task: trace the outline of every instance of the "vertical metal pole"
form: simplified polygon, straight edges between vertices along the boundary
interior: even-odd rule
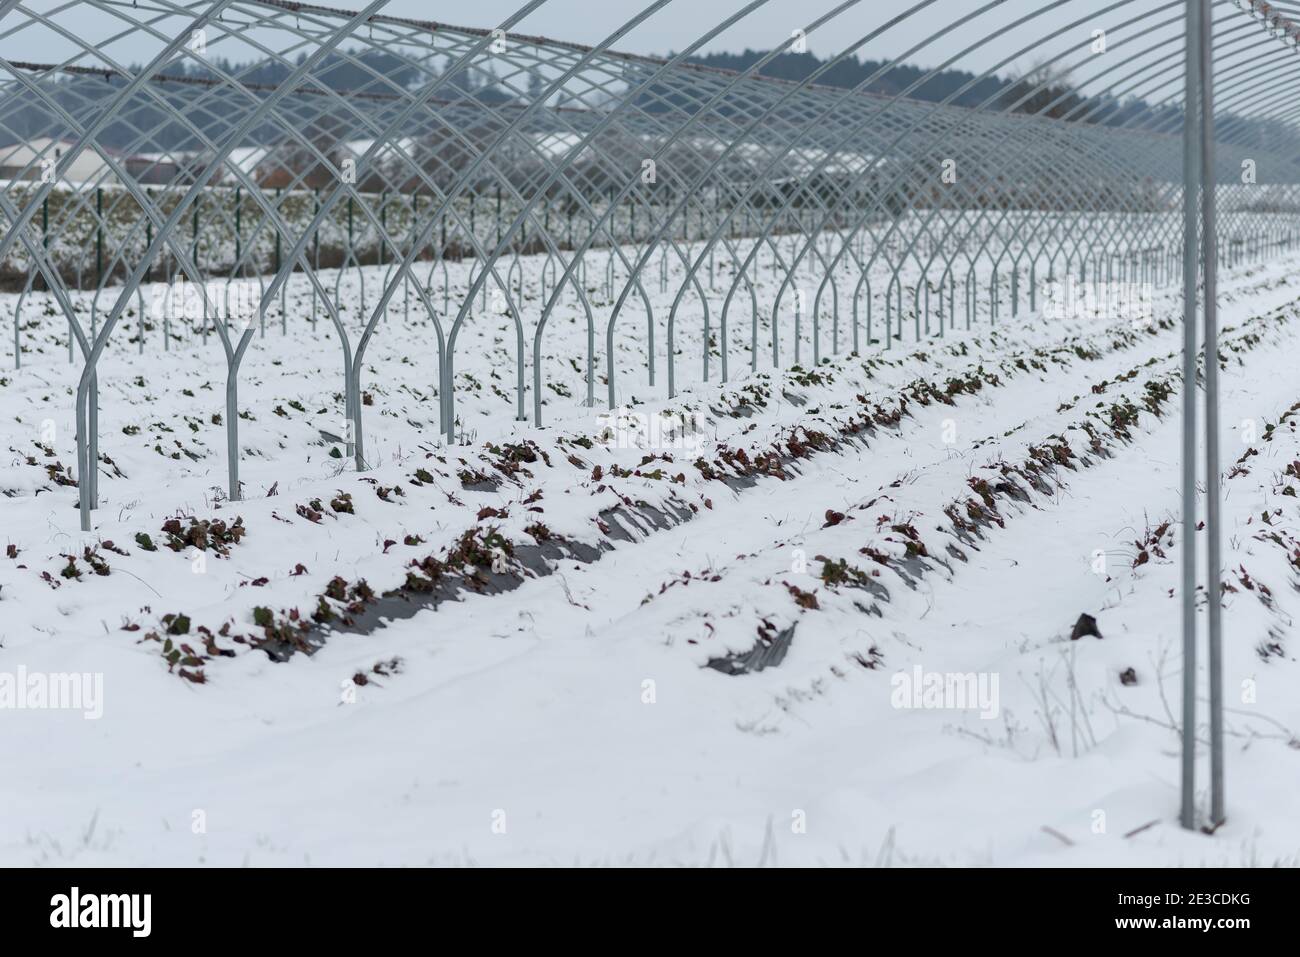
[[[1182,435],[1182,520],[1183,560],[1181,580],[1183,653],[1181,786],[1181,825],[1188,830],[1195,827],[1196,643],[1195,598],[1196,579],[1196,394],[1198,239],[1199,159],[1196,136],[1200,62],[1200,0],[1188,0],[1186,7],[1186,44],[1184,134],[1184,245],[1183,412]]]
[[[196,273],[201,281],[202,275],[198,259],[200,220],[200,204],[202,200],[202,193],[195,196],[192,217],[192,248],[191,257]],[[206,344],[208,335],[207,296],[204,294],[200,296],[201,309],[203,313],[201,321],[203,343]],[[165,349],[167,335],[166,317],[164,317],[164,337]]]
[[[287,334],[287,291],[288,283],[286,280],[280,287],[280,306],[282,334]],[[282,236],[277,227],[275,237],[275,271],[278,276],[281,268],[281,248]],[[284,210],[282,202],[283,188],[278,188],[276,192],[276,209],[278,214],[284,216]]]
[[[97,284],[102,286],[103,282],[103,227],[102,204],[103,191],[101,187],[96,187],[96,271]]]
[[[275,235],[274,258],[274,268],[276,273],[279,273],[281,266],[281,232],[277,229]],[[277,189],[276,194],[276,204],[277,212],[282,212],[280,209],[281,203],[282,189]]]
[[[142,307],[137,319],[138,335],[138,348],[139,354],[143,355],[146,330],[145,326],[146,318],[145,312]],[[152,246],[152,220],[146,218],[146,229],[145,246],[146,250]],[[152,261],[144,276],[146,282],[152,283]]]
[[[313,249],[313,265],[316,271],[319,272],[319,239],[320,229],[319,224],[314,231],[312,239]],[[318,300],[317,284],[312,283],[312,316],[311,320],[313,330],[315,330],[317,318]],[[313,199],[314,217],[319,216],[320,210],[319,188],[313,188]]]
[[[1211,751],[1211,827],[1224,821],[1224,796],[1220,557],[1220,501],[1217,322],[1217,242],[1213,77],[1213,25],[1210,0],[1199,0],[1201,56],[1201,93],[1202,239],[1204,282],[1204,308],[1207,503],[1206,507],[1209,670],[1210,745]]]

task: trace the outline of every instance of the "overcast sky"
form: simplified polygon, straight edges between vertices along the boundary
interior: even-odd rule
[[[1178,20],[1183,3],[1154,0],[1133,0],[1112,13],[1100,12],[1112,5],[1105,0],[938,0],[857,51],[861,58],[880,59],[896,57],[978,8],[991,5],[994,9],[907,57],[910,63],[930,68],[984,40],[1009,22],[1039,12],[1030,24],[963,54],[958,66],[978,73],[1011,58],[1003,73],[1022,71],[1069,45],[1089,42],[1095,29],[1117,30],[1120,21],[1167,6],[1167,10],[1152,19]],[[656,55],[679,50],[744,6],[742,0],[673,0],[614,45],[615,49]],[[647,0],[550,0],[513,29],[585,43],[597,43],[646,6]],[[706,50],[769,49],[837,6],[826,0],[772,0],[707,45]],[[863,0],[807,37],[808,50],[824,58],[838,53],[895,16],[915,7],[918,0]],[[389,0],[383,13],[466,26],[494,27],[520,6],[520,0],[476,0],[472,3],[437,0]],[[67,55],[73,46],[47,30],[25,30],[10,37],[0,36],[0,56],[45,63]],[[80,5],[60,17],[60,22],[83,37],[102,38],[122,30],[122,21]],[[155,39],[128,35],[111,46],[118,61],[143,62],[158,48]],[[1056,41],[1043,43],[1036,40],[1076,20],[1082,21]],[[27,0],[28,8],[48,13],[61,5],[52,0]],[[25,17],[17,12],[0,21],[0,35]],[[1140,46],[1132,44],[1113,56],[1122,58],[1135,54]],[[360,8],[360,0],[334,0],[333,5]],[[226,46],[222,52],[237,60],[249,58]],[[139,16],[150,4],[141,0]]]

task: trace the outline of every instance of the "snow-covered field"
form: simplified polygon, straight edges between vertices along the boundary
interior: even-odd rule
[[[515,328],[499,308],[476,309],[456,346],[456,409],[465,443],[447,446],[438,433],[438,341],[418,305],[391,308],[367,353],[361,379],[368,471],[357,472],[334,435],[343,419],[341,352],[329,321],[312,326],[309,287],[292,284],[287,335],[275,320],[252,345],[239,378],[242,502],[226,501],[224,365],[217,342],[180,331],[165,353],[156,329],[141,353],[129,315],[100,366],[100,502],[89,534],[78,523],[72,407],[79,367],[68,364],[66,330],[37,293],[24,307],[22,369],[0,372],[0,419],[7,456],[0,478],[0,705],[6,774],[0,784],[0,861],[9,864],[616,864],[1293,865],[1300,862],[1300,696],[1290,615],[1300,588],[1299,284],[1291,261],[1248,267],[1221,280],[1228,822],[1211,835],[1178,828],[1180,294],[1161,289],[1153,324],[1009,314],[851,356],[842,309],[839,353],[831,355],[825,302],[821,366],[770,371],[772,270],[757,266],[759,372],[750,375],[748,294],[731,311],[729,383],[701,382],[702,308],[688,295],[676,320],[677,398],[665,400],[666,315],[679,282],[647,282],[656,314],[657,386],[645,383],[645,316],[632,296],[614,338],[622,416],[583,403],[588,332],[584,311],[567,294],[543,342],[544,428],[515,421]],[[627,431],[632,415],[665,411],[696,425],[643,449]],[[78,707],[39,707],[30,688],[90,675]],[[529,388],[540,262],[523,261]],[[608,303],[596,263],[588,270],[600,377]],[[356,269],[339,283],[351,337],[362,323]],[[1070,637],[1080,614],[1092,615],[1102,636]],[[10,328],[16,296],[0,297],[0,328]],[[453,267],[453,303],[474,264]],[[784,319],[782,356],[792,358],[792,318]],[[366,269],[368,302],[383,276]]]

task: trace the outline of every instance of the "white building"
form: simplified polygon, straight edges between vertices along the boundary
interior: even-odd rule
[[[0,147],[0,179],[16,179],[41,180],[43,168],[50,168],[61,161],[65,153],[75,145],[73,141],[65,139],[55,140],[49,137],[37,137],[26,142]],[[64,182],[75,183],[93,182],[101,179],[108,172],[107,165],[101,155],[88,145],[81,151],[67,168],[60,170],[59,179]],[[103,150],[116,159],[121,157],[113,150]]]

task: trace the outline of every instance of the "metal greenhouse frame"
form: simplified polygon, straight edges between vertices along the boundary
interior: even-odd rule
[[[168,351],[174,341],[216,338],[224,360],[228,498],[239,500],[240,364],[260,336],[292,336],[323,313],[338,339],[346,449],[357,471],[368,469],[362,388],[367,348],[392,309],[422,312],[438,350],[439,435],[457,443],[457,337],[496,299],[513,327],[512,416],[542,427],[548,323],[568,298],[585,321],[585,404],[615,406],[629,372],[615,368],[621,328],[644,323],[644,386],[674,396],[684,374],[710,382],[918,341],[1044,309],[1045,287],[1182,286],[1185,304],[1184,382],[1204,381],[1204,423],[1196,388],[1185,388],[1183,460],[1183,825],[1195,824],[1197,480],[1204,475],[1210,595],[1219,594],[1217,271],[1300,250],[1300,138],[1297,4],[1241,0],[993,0],[953,18],[938,0],[913,0],[888,17],[866,0],[845,0],[781,37],[743,72],[702,66],[697,56],[771,2],[752,0],[665,59],[619,52],[640,24],[672,12],[673,0],[651,1],[594,46],[526,33],[548,0],[532,0],[489,29],[386,16],[387,0],[351,12],[286,0],[0,0],[0,45],[66,48],[56,63],[0,59],[1,283],[20,294],[12,332],[15,365],[23,361],[23,305],[43,296],[67,331],[68,359],[80,367],[75,406],[81,529],[89,532],[98,503],[99,363],[108,348]],[[1224,820],[1221,608],[1208,604],[1212,825]],[[780,55],[832,34],[837,51],[800,81],[776,80],[763,71]],[[201,316],[149,314],[145,289],[182,279],[201,294]],[[886,43],[892,59],[853,87],[833,86],[835,67]],[[980,99],[982,84],[1040,50],[1052,50],[1031,77]],[[703,311],[702,349],[679,357],[677,334],[688,304]],[[361,285],[360,322],[344,314],[339,282],[355,270]],[[945,98],[925,97],[927,82],[955,68],[971,78]],[[524,301],[522,259],[541,261],[542,301]],[[471,261],[473,281],[452,297],[446,263]],[[142,66],[123,62],[114,49],[125,37],[152,50]],[[114,28],[88,39],[73,25],[91,11]],[[767,267],[780,282],[775,297],[761,302],[755,279]],[[311,313],[287,305],[291,281],[311,290]],[[248,322],[235,322],[230,300],[253,290]],[[748,342],[748,364],[733,362],[732,345]],[[647,286],[672,299],[657,315]],[[908,66],[906,85],[886,86]]]

